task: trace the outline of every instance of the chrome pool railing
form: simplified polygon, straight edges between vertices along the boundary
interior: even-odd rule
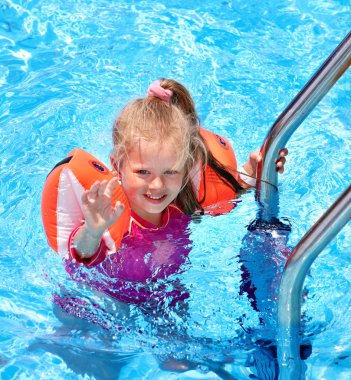
[[[351,185],[307,233],[297,245],[285,267],[279,292],[278,311],[278,332],[277,336],[278,346],[279,379],[284,380],[298,380],[303,378],[303,366],[300,356],[300,342],[299,337],[300,329],[302,294],[302,289],[306,274],[314,261],[319,254],[351,218]],[[326,94],[351,65],[351,31],[347,35],[278,118],[271,128],[261,148],[262,160],[258,168],[257,178],[259,177],[256,194],[256,198],[259,204],[259,212],[258,219],[270,223],[277,219],[279,208],[279,197],[277,183],[278,179],[274,161],[278,156],[279,150],[285,147],[291,136]]]
[[[279,380],[296,380],[301,379],[303,374],[300,356],[300,330],[302,291],[305,277],[312,264],[319,254],[344,226],[347,222],[351,220],[351,184],[344,192],[304,236],[295,248],[286,264],[280,285],[278,307],[278,329],[277,336],[278,348]]]
[[[278,215],[278,208],[277,173],[275,169],[274,158],[278,158],[278,151],[285,147],[292,134],[331,88],[350,66],[351,62],[351,30],[347,35],[312,77],[309,81],[293,100],[281,114],[271,128],[261,148],[262,160],[258,168],[258,178],[263,181],[258,180],[256,197],[260,207],[259,214],[259,218],[269,222]]]

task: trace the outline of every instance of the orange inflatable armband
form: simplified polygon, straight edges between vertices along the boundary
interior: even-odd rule
[[[81,149],[75,149],[67,155],[67,157],[57,164],[48,176],[43,188],[41,204],[42,212],[42,220],[49,245],[63,258],[68,258],[69,253],[68,248],[68,242],[71,232],[82,223],[84,219],[82,209],[81,197],[84,191],[90,188],[95,181],[110,180],[113,176],[107,167],[101,162],[93,156]],[[109,250],[115,252],[118,248],[123,237],[129,226],[130,216],[130,210],[127,198],[121,186],[118,183],[113,193],[112,204],[115,204],[117,200],[121,201],[125,206],[125,210],[116,223],[109,227],[103,236],[106,244]]]
[[[198,199],[201,203],[202,208],[218,204],[218,213],[225,213],[230,211],[235,206],[227,202],[237,197],[236,193],[232,187],[218,174],[208,165],[207,165],[201,179],[200,184]],[[200,133],[212,155],[237,179],[238,178],[236,158],[232,147],[227,139],[211,132],[205,129],[201,128]]]

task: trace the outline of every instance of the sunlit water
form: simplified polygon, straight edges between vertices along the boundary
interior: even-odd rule
[[[351,77],[348,71],[301,126],[288,143],[290,153],[285,173],[280,179],[280,217],[288,219],[293,227],[288,240],[270,242],[267,236],[250,237],[246,227],[256,216],[257,208],[253,190],[244,195],[232,213],[218,217],[203,216],[201,223],[192,222],[189,226],[193,248],[182,271],[165,280],[162,286],[171,287],[180,281],[191,295],[185,305],[173,307],[163,306],[154,314],[135,306],[127,307],[74,282],[67,277],[60,258],[48,247],[41,224],[40,201],[42,186],[52,166],[75,147],[84,148],[107,163],[111,145],[111,125],[120,108],[130,99],[144,95],[149,83],[160,77],[172,77],[184,83],[194,95],[203,126],[227,137],[233,143],[239,163],[244,163],[250,151],[259,147],[273,122],[347,33],[351,24],[351,5],[345,0],[271,1],[142,1],[1,1],[0,5],[0,69],[1,173],[0,222],[1,234],[0,319],[0,378],[5,379],[81,379],[139,379],[217,379],[275,378],[277,370],[274,360],[276,296],[279,276],[289,251],[350,183],[351,133],[350,110]],[[305,362],[307,379],[348,379],[351,375],[351,348],[350,271],[351,229],[350,222],[317,259],[307,278],[304,312],[304,340],[312,344],[312,352]],[[53,300],[57,294],[67,294],[78,299],[80,318],[70,316],[54,305]],[[243,285],[248,272],[256,288],[257,312]]]

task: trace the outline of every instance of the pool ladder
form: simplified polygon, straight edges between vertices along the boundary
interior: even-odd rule
[[[327,245],[332,240],[351,218],[351,184],[344,192],[304,236],[295,248],[285,266],[279,290],[278,309],[278,325],[277,340],[278,344],[279,380],[295,380],[304,378],[303,366],[300,357],[300,339],[302,290],[305,277],[313,262]],[[258,218],[267,222],[275,220],[278,213],[277,173],[275,169],[274,158],[278,158],[277,152],[285,146],[292,134],[331,88],[350,66],[351,62],[351,31],[347,35],[278,118],[271,128],[261,148],[262,162],[258,169],[258,182],[256,198],[260,206]]]

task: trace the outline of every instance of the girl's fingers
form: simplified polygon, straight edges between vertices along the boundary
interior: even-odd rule
[[[284,163],[282,161],[278,161],[276,165],[276,171],[278,171],[281,175],[284,171]]]
[[[114,189],[118,181],[116,177],[115,177],[110,180],[111,181],[104,180],[101,182],[98,181],[94,182],[90,189],[86,191],[87,199],[94,200],[99,196],[101,196],[105,195],[108,197],[112,197]]]
[[[286,161],[285,157],[280,157],[282,158],[276,159],[273,161],[278,165],[280,163],[282,163],[284,165]]]
[[[100,183],[99,181],[95,181],[91,187],[88,191],[88,198],[91,199],[91,198],[94,199],[97,197],[100,185]]]
[[[250,154],[250,160],[254,160],[253,161],[258,163],[259,162],[263,159],[262,158],[259,151],[257,149],[256,151],[252,151]]]
[[[286,162],[286,160],[285,156],[288,155],[288,149],[286,148],[284,148],[278,151],[280,158],[275,159],[274,161],[276,164],[276,171],[280,173],[281,175],[284,171],[284,166]]]
[[[107,194],[105,193],[110,193],[111,191],[107,189],[109,185],[112,180],[109,182],[106,180],[101,181],[103,182],[95,181],[89,190],[84,191],[81,198],[83,203],[87,205],[90,202],[94,202],[98,199],[96,198],[100,197]],[[113,193],[113,189],[112,191],[111,195]]]
[[[119,213],[119,215],[122,214],[125,208],[124,204],[119,201],[117,201],[115,205],[115,213]]]
[[[89,191],[84,191],[84,193],[82,195],[81,199],[83,204],[85,205],[89,203],[88,195]]]
[[[115,205],[115,207],[113,211],[113,223],[121,216],[125,208],[124,204],[119,201],[117,201]]]
[[[108,183],[107,180],[103,180],[100,184],[99,188],[98,189],[98,193],[96,193],[100,196],[104,195],[104,193]]]
[[[278,152],[281,157],[285,157],[284,156],[288,155],[288,149],[286,148],[282,148],[284,149],[279,150],[279,152]]]
[[[118,181],[117,177],[113,177],[107,184],[105,190],[105,195],[109,197],[112,197],[114,190]]]

